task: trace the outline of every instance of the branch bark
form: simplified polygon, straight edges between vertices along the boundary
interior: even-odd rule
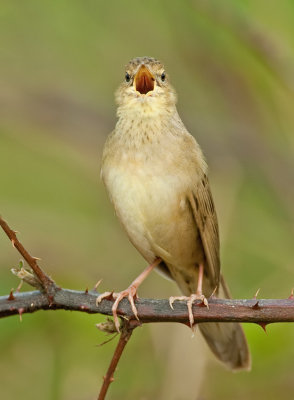
[[[75,291],[58,287],[52,279],[39,267],[36,257],[32,257],[18,240],[16,234],[0,216],[0,224],[14,246],[24,258],[32,269],[38,281],[36,283],[33,275],[21,267],[21,271],[16,271],[16,275],[30,284],[42,290],[20,293],[15,293],[11,291],[9,295],[0,297],[0,318],[6,317],[18,314],[31,313],[40,310],[56,310],[60,309],[90,313],[98,313],[106,315],[112,315],[113,299],[104,299],[101,303],[95,304],[99,294],[95,291]],[[256,323],[265,328],[268,323],[281,322],[294,322],[294,297],[292,292],[288,299],[272,300],[258,299],[244,300],[219,299],[213,298],[208,299],[209,309],[200,301],[196,301],[193,305],[193,314],[195,323],[210,322],[243,322]],[[186,302],[176,301],[172,310],[168,300],[137,299],[136,304],[139,320],[135,319],[129,303],[127,299],[123,299],[119,304],[117,314],[124,317],[121,328],[120,338],[102,385],[98,400],[104,400],[118,363],[125,347],[134,330],[140,323],[163,322],[178,322],[190,326]]]
[[[201,301],[196,301],[193,306],[193,314],[196,323],[207,322],[238,322],[257,323],[294,322],[294,300],[291,296],[287,299],[260,299],[242,300],[220,299],[212,298],[208,300],[209,304],[209,308],[202,306]],[[35,312],[39,310],[56,310],[60,309],[67,310],[84,312],[94,314],[112,315],[112,310],[113,300],[104,299],[100,304],[96,305],[96,300],[99,294],[94,291],[78,291],[60,288],[56,292],[50,304],[47,295],[39,291],[34,291],[14,294],[0,297],[0,318],[6,317],[21,313],[22,314]],[[183,323],[189,325],[189,321],[186,302],[174,302],[174,311],[170,308],[168,299],[137,299],[136,303],[139,319],[141,323],[161,322],[174,322]],[[118,314],[130,320],[135,318],[133,314],[128,299],[124,299],[119,303]]]
[[[133,324],[128,321],[125,321],[121,330],[120,338],[115,350],[113,356],[106,374],[103,378],[103,383],[97,400],[104,400],[108,390],[110,384],[113,382],[115,370],[121,357],[126,345],[130,338],[132,334],[134,329],[139,325],[137,319]]]
[[[44,272],[37,262],[38,258],[31,256],[18,239],[16,235],[17,231],[12,230],[7,223],[3,220],[0,215],[0,225],[4,231],[11,241],[13,247],[15,247],[24,258],[28,264],[32,269],[35,275],[43,288],[48,295],[50,300],[53,295],[56,289],[56,285],[54,281]]]

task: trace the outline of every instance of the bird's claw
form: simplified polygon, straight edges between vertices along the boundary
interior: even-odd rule
[[[169,297],[169,302],[170,306],[173,310],[173,304],[176,300],[181,301],[186,301],[188,310],[189,320],[191,328],[193,329],[194,322],[194,318],[192,308],[193,304],[195,300],[201,300],[203,305],[207,307],[209,309],[208,301],[207,301],[206,297],[202,294],[193,294],[188,297],[186,296]]]
[[[114,292],[104,292],[104,293],[98,296],[96,300],[96,305],[97,307],[99,303],[104,299],[112,299],[113,293]]]
[[[115,300],[112,307],[112,312],[114,320],[114,322],[117,332],[120,332],[120,325],[117,313],[117,309],[121,300],[124,298],[128,298],[129,301],[131,306],[132,311],[136,319],[139,320],[138,315],[137,309],[133,300],[137,298],[137,288],[131,285],[127,289],[117,293],[111,292],[106,292],[98,296],[96,301],[96,305],[98,305],[103,299],[107,298],[111,298]]]

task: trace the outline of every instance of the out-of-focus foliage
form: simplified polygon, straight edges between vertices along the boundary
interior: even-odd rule
[[[62,286],[80,289],[93,286],[98,279],[103,278],[101,290],[122,289],[144,268],[144,262],[128,242],[115,217],[99,178],[99,163],[104,140],[115,124],[114,90],[124,76],[124,66],[131,57],[142,55],[155,56],[165,63],[179,97],[178,108],[183,120],[202,146],[210,166],[210,177],[220,221],[223,271],[235,297],[251,297],[260,286],[262,297],[287,297],[294,282],[293,239],[294,201],[294,130],[293,93],[294,3],[290,0],[272,2],[247,0],[213,1],[116,1],[38,0],[18,1],[13,0],[0,3],[0,212],[18,232],[21,240],[33,255],[42,257],[42,265]],[[293,391],[294,325],[281,324],[269,327],[267,337],[258,326],[245,326],[252,353],[253,364],[252,373],[232,374],[226,371],[208,354],[209,361],[204,365],[207,350],[200,337],[191,340],[189,330],[171,326],[138,329],[124,354],[109,399],[275,399]],[[0,320],[0,377],[1,396],[7,400],[21,399],[94,399],[115,344],[97,347],[106,338],[93,327],[102,317],[59,311],[24,315],[22,324],[17,317]],[[19,284],[8,269],[18,264],[19,256],[0,231],[0,286],[2,295]],[[175,285],[154,274],[141,287],[140,296],[166,297],[177,293]]]

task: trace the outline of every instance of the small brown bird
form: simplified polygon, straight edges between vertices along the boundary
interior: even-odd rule
[[[170,83],[162,63],[153,58],[144,57],[132,59],[126,67],[125,79],[118,89],[116,95],[118,121],[114,130],[107,139],[103,153],[101,175],[117,215],[131,242],[147,261],[149,265],[137,279],[133,281],[129,288],[119,293],[112,293],[116,300],[113,306],[113,313],[116,326],[119,331],[117,308],[122,298],[128,297],[134,313],[138,318],[134,300],[138,287],[148,274],[155,268],[177,283],[184,296],[170,298],[170,306],[176,300],[186,300],[189,312],[190,324],[193,325],[192,303],[196,299],[200,299],[208,306],[206,298],[213,294],[222,297],[229,297],[228,290],[220,273],[219,238],[217,218],[207,176],[207,166],[200,148],[193,136],[186,129],[176,109],[176,94]],[[240,323],[200,323],[199,327],[210,348],[220,361],[233,370],[250,369],[250,356],[246,340]],[[107,292],[99,296],[98,303],[111,293]]]

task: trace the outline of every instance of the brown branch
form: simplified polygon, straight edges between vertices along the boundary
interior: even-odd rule
[[[28,292],[15,294],[11,291],[9,295],[0,297],[0,318],[19,314],[30,313],[40,310],[55,310],[59,309],[112,315],[112,308],[114,300],[105,299],[97,305],[96,301],[99,294],[95,291],[74,291],[57,287],[55,283],[39,266],[36,258],[31,256],[18,240],[16,234],[0,216],[0,224],[14,246],[25,259],[34,272],[46,294],[41,291]],[[194,323],[211,322],[248,322],[260,324],[264,329],[268,323],[279,322],[294,322],[294,300],[293,292],[287,300],[257,300],[256,296],[250,300],[225,300],[213,298],[209,298],[209,309],[203,305],[201,301],[196,301],[193,306]],[[136,299],[136,305],[138,312],[139,321],[136,320],[127,299],[123,299],[119,304],[117,314],[124,317],[121,327],[121,335],[102,385],[98,400],[104,400],[110,384],[113,380],[114,373],[123,351],[134,330],[140,323],[161,322],[179,322],[190,326],[186,302],[176,302],[172,310],[168,300]],[[34,286],[39,287],[32,275],[22,268],[20,271],[13,271],[17,276]]]
[[[294,322],[294,299],[290,297],[287,299],[255,299],[243,300],[221,299],[212,298],[208,300],[209,304],[209,308],[203,307],[200,301],[195,301],[193,308],[193,314],[196,323],[207,322],[236,322],[259,323]],[[59,288],[55,294],[51,304],[45,294],[39,291],[16,293],[12,295],[0,296],[0,318],[6,317],[18,314],[20,309],[22,314],[34,312],[40,310],[67,310],[84,312],[92,314],[98,313],[112,316],[112,310],[113,300],[104,300],[96,306],[96,300],[99,294],[94,291],[77,291]],[[183,323],[189,325],[189,321],[186,302],[174,302],[174,310],[171,310],[168,299],[137,299],[136,303],[139,319],[141,323],[163,322],[172,322]],[[123,299],[119,304],[118,315],[125,317],[130,320],[135,319],[127,299]]]
[[[48,296],[39,291],[13,294],[12,292],[7,296],[0,297],[0,318],[17,314],[31,313],[38,310],[55,309],[73,310],[91,313],[101,313],[107,315],[112,315],[113,300],[105,299],[96,306],[96,300],[98,295],[95,291],[89,292],[83,292],[64,289],[57,287],[54,281],[39,267],[36,257],[32,257],[18,240],[16,234],[0,216],[0,224],[14,246],[20,253],[31,267],[42,286]],[[289,298],[284,300],[256,300],[256,298],[249,300],[209,299],[209,309],[203,306],[200,301],[193,303],[193,313],[195,322],[250,322],[266,324],[276,322],[294,322],[294,302],[293,293]],[[172,311],[167,300],[136,299],[136,305],[141,323],[160,322],[179,322],[189,325],[187,309],[185,302],[176,302]],[[118,315],[123,316],[130,320],[134,318],[129,302],[124,298],[120,303],[118,309]],[[16,274],[20,277],[25,275]]]
[[[127,343],[131,336],[134,330],[139,324],[137,320],[133,321],[127,321],[125,320],[121,328],[121,332],[119,341],[117,345],[111,361],[108,369],[106,374],[103,378],[103,383],[97,400],[104,400],[110,384],[114,381],[114,374],[115,370]]]
[[[294,299],[291,295],[289,299],[281,300],[259,300],[255,299],[247,300],[231,300],[209,299],[209,309],[199,301],[194,303],[193,312],[195,323],[208,322],[249,322],[258,324],[265,330],[267,323],[280,322],[294,322]],[[58,289],[51,303],[46,295],[39,291],[18,293],[0,297],[0,317],[5,317],[10,315],[27,313],[39,310],[54,310],[58,309],[78,311],[89,313],[99,313],[107,315],[112,315],[113,300],[104,300],[96,306],[96,300],[99,294],[93,291],[76,291],[65,289]],[[136,305],[140,322],[135,319],[128,301],[124,298],[119,305],[118,314],[125,317],[122,324],[120,339],[118,343],[103,382],[98,400],[104,400],[110,384],[113,380],[114,373],[123,351],[132,334],[134,328],[141,323],[160,322],[180,322],[189,326],[189,318],[185,302],[176,302],[171,310],[168,300],[136,299]]]
[[[26,261],[33,271],[36,276],[40,282],[46,293],[52,298],[56,289],[56,285],[54,281],[44,272],[38,264],[36,257],[32,257],[19,241],[16,235],[16,231],[12,230],[0,215],[0,225],[11,241],[12,245],[16,248]]]

